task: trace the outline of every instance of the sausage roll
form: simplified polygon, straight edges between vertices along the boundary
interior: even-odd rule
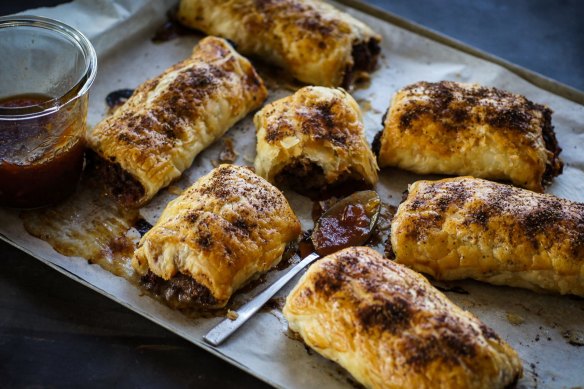
[[[242,53],[255,56],[282,67],[297,79],[308,84],[327,86],[348,86],[363,73],[367,74],[375,68],[380,51],[379,45],[381,37],[364,24],[350,16],[319,0],[290,0],[268,1],[244,0],[181,0],[177,18],[186,26],[200,30],[208,34],[222,36],[235,42]]]
[[[542,105],[536,104],[521,96],[493,88],[486,88],[478,85],[443,81],[436,83],[420,82],[406,87],[397,92],[383,121],[384,129],[378,146],[379,166],[395,166],[421,174],[436,173],[458,175],[470,175],[483,178],[509,181],[515,185],[539,192],[556,176],[562,172],[562,163],[558,156],[561,150],[558,146],[551,122],[552,110]]]
[[[304,87],[292,95],[274,102],[266,106],[253,117],[257,133],[257,152],[255,162],[256,173],[271,182],[287,185],[302,192],[317,190],[336,185],[344,181],[356,181],[367,187],[373,186],[378,180],[376,160],[365,139],[362,114],[356,101],[344,90],[321,87]]]
[[[471,314],[461,309],[435,288],[421,275],[403,266],[383,258],[380,254],[368,247],[352,247],[328,256],[315,263],[300,280],[288,297],[283,311],[291,330],[299,333],[306,344],[324,356],[340,364],[367,388],[503,388],[515,382],[522,374],[521,362],[516,352],[492,330]]]
[[[300,223],[281,192],[247,168],[230,165],[220,165],[189,188],[180,196],[168,204],[156,224],[142,238],[132,260],[133,267],[143,276],[142,283],[173,305],[180,307],[186,306],[223,307],[234,292],[255,276],[267,271],[279,262],[288,243],[296,240],[300,233]]]
[[[472,278],[500,285],[505,285],[584,296],[584,204],[576,203],[547,194],[540,194],[506,185],[468,177],[461,177],[436,181],[418,181],[410,186],[408,197],[399,207],[391,225],[391,245],[397,261],[441,280]]]
[[[106,179],[112,193],[128,205],[140,205],[148,201],[161,189],[179,177],[192,163],[196,155],[224,133],[234,124],[252,110],[258,108],[267,96],[267,91],[251,64],[234,50],[224,39],[209,37],[200,41],[189,58],[171,67],[159,76],[139,86],[129,100],[112,115],[101,122],[88,134],[88,143],[94,152],[91,156],[92,163]]]

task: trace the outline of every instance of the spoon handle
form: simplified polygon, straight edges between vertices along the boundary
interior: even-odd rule
[[[283,276],[251,300],[239,308],[236,312],[238,317],[233,320],[226,318],[212,329],[204,336],[204,340],[208,343],[214,346],[218,346],[240,327],[272,297],[283,287],[297,274],[305,267],[319,258],[319,254],[311,253],[300,262],[293,267]]]

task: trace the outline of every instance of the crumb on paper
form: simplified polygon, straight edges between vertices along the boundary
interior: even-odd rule
[[[181,195],[183,191],[183,189],[175,185],[172,185],[168,187],[168,192],[174,195]]]
[[[237,319],[239,315],[238,314],[237,312],[229,309],[227,312],[226,317],[232,321]]]
[[[576,330],[566,330],[562,332],[562,335],[570,345],[577,346],[584,346],[584,332]]]
[[[509,312],[507,312],[506,315],[508,321],[513,325],[517,326],[522,324],[526,321],[525,320],[522,316]]]
[[[366,113],[373,110],[373,108],[371,102],[368,100],[359,100],[357,101],[363,112],[364,113]]]
[[[223,139],[223,148],[220,152],[218,158],[218,163],[225,163],[232,164],[237,158],[238,154],[234,148],[234,143],[232,138],[227,137]]]

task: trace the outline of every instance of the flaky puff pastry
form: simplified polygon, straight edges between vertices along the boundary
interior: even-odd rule
[[[292,95],[267,105],[254,116],[257,136],[257,150],[255,162],[256,173],[271,182],[279,184],[287,181],[296,182],[296,186],[321,188],[349,180],[363,182],[368,186],[372,186],[378,181],[376,160],[365,139],[362,115],[358,103],[343,89],[310,86],[302,88]]]
[[[522,366],[516,352],[492,330],[471,314],[459,308],[418,273],[382,257],[379,253],[368,247],[352,247],[328,256],[315,263],[300,280],[288,297],[283,311],[291,330],[297,332],[308,346],[347,369],[360,383],[369,388],[503,388],[516,381],[522,375]]]
[[[286,70],[294,77],[308,84],[326,86],[349,86],[354,78],[359,78],[359,73],[370,73],[375,67],[380,48],[381,37],[364,24],[347,14],[320,0],[288,0],[268,1],[246,0],[181,0],[178,13],[178,20],[189,27],[200,30],[208,34],[222,36],[235,42],[242,53],[255,56],[279,66]]]
[[[166,281],[180,274],[188,276],[208,290],[211,298],[206,297],[204,304],[211,307],[223,307],[233,293],[256,275],[267,271],[279,262],[287,244],[297,239],[300,233],[300,223],[282,193],[266,181],[246,168],[232,165],[221,165],[201,178],[180,196],[168,204],[156,224],[142,238],[132,260],[132,265],[143,276],[149,271]]]
[[[397,262],[404,264],[418,271],[432,275],[436,279],[449,280],[472,278],[500,285],[505,285],[584,296],[584,204],[576,203],[547,194],[539,194],[526,190],[471,177],[462,177],[437,181],[418,181],[410,186],[408,197],[399,207],[391,225],[391,244]]]
[[[223,38],[207,37],[199,42],[189,58],[169,68],[159,76],[140,85],[128,101],[111,116],[99,123],[87,136],[89,145],[97,156],[94,162],[106,177],[110,191],[128,205],[141,205],[148,201],[161,189],[179,177],[191,164],[196,155],[223,134],[234,124],[252,110],[258,108],[266,98],[267,91],[251,64],[234,50]]]
[[[421,174],[436,173],[458,175],[470,175],[483,178],[509,181],[515,185],[539,192],[556,176],[562,172],[562,163],[558,156],[560,152],[551,123],[551,109],[532,102],[521,96],[493,88],[488,88],[473,84],[443,81],[435,83],[421,82],[410,85],[397,92],[393,98],[390,108],[383,122],[384,128],[380,140],[378,161],[380,166],[395,166]]]

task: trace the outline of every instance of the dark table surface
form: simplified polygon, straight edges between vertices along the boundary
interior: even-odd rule
[[[258,388],[267,386],[258,380],[112,301],[75,282],[8,244],[0,241],[0,387],[47,386],[120,386],[163,387],[176,386]],[[373,4],[576,88],[584,91],[584,2],[576,0],[418,0],[368,0]],[[43,5],[52,5],[64,2],[58,0],[0,1],[0,16]]]

